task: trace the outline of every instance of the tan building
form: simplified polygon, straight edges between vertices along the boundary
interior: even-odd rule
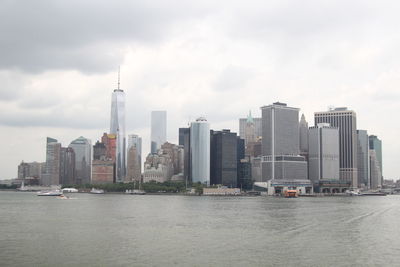
[[[131,146],[128,151],[127,160],[127,172],[126,181],[128,182],[137,181],[141,181],[141,169],[139,157],[137,148],[133,146]]]
[[[114,165],[115,163],[111,160],[93,160],[92,163],[92,184],[98,184],[113,183],[114,181]]]

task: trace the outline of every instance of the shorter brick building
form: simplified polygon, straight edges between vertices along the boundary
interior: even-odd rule
[[[99,184],[114,183],[114,169],[115,171],[114,165],[115,165],[114,161],[110,160],[93,160],[92,163],[92,184]]]

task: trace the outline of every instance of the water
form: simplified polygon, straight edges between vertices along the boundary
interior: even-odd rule
[[[102,195],[80,194],[69,194],[73,199],[63,200],[52,197],[39,197],[32,193],[4,192],[0,193],[0,266],[165,266],[374,266],[400,265],[400,196],[373,197],[337,197],[288,199],[269,197],[210,197],[147,195],[126,195],[108,194]]]

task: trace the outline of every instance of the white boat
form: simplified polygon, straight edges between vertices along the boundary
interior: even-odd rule
[[[142,190],[136,189],[132,189],[134,190],[126,190],[125,194],[126,193],[127,194],[131,194],[142,195],[146,194],[146,192]]]
[[[63,188],[62,190],[63,192],[72,193],[78,193],[78,190],[75,188]]]
[[[92,188],[90,192],[90,193],[95,194],[104,194],[105,193],[103,189],[100,189]]]
[[[37,194],[37,196],[61,196],[62,194],[61,190],[56,189],[58,190],[53,190],[39,191]]]
[[[359,190],[355,189],[356,190],[346,190],[346,191],[345,193],[350,196],[361,196],[362,194]]]

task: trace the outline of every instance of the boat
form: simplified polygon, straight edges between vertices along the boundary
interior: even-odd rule
[[[363,194],[358,190],[346,190],[346,191],[345,193],[350,196],[360,196]]]
[[[59,189],[55,190],[51,190],[39,191],[37,194],[37,196],[61,196],[62,194],[61,190],[57,190]]]
[[[131,190],[126,190],[126,192],[124,193],[128,194],[143,195],[147,194],[146,193],[145,191],[138,189],[135,189]]]
[[[75,188],[63,188],[62,190],[63,192],[72,193],[78,193],[78,190]]]
[[[291,189],[287,190],[284,193],[284,197],[287,198],[294,198],[298,197],[298,193],[297,190],[289,190]]]
[[[56,197],[59,199],[69,199],[69,197],[62,194],[59,196]]]
[[[103,189],[100,189],[92,188],[90,192],[90,193],[95,194],[104,194],[105,193]]]
[[[362,195],[360,196],[385,196],[388,194],[384,192],[364,192],[360,194]]]

